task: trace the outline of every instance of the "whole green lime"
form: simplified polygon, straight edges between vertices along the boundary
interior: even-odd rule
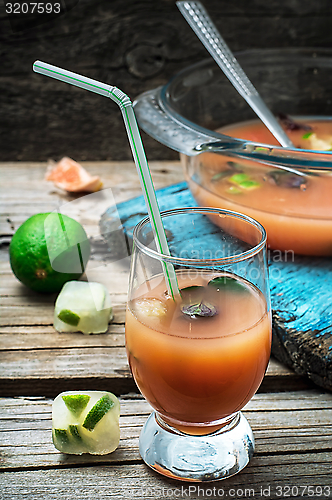
[[[75,220],[63,214],[54,212],[37,214],[25,221],[16,231],[9,246],[10,262],[14,274],[21,282],[34,291],[48,293],[55,293],[60,291],[64,283],[71,280],[77,280],[83,273],[90,255],[90,243],[84,228]]]

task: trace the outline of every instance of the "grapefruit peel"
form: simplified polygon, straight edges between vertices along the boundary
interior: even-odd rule
[[[49,161],[47,171],[45,177],[46,181],[52,181],[54,185],[68,192],[95,192],[101,189],[102,185],[102,182],[99,176],[91,176],[80,164],[68,157],[63,157],[59,162]]]

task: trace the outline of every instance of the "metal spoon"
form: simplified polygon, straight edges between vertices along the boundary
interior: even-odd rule
[[[177,1],[176,3],[180,11],[198,37],[242,97],[246,100],[253,110],[267,127],[283,147],[294,148],[294,146],[274,116],[268,108],[248,78],[220,34],[203,5],[198,1]]]

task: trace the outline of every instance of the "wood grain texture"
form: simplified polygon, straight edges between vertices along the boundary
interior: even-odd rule
[[[3,500],[25,500],[28,494],[29,500],[67,500],[74,497],[78,500],[86,500],[88,495],[97,500],[112,499],[118,500],[136,498],[147,500],[158,498],[189,498],[193,500],[210,499],[215,492],[215,498],[221,498],[225,496],[233,497],[238,492],[241,497],[245,495],[259,498],[264,494],[267,499],[278,499],[283,492],[290,493],[289,485],[299,485],[296,491],[301,493],[301,497],[289,497],[309,500],[313,498],[312,494],[306,495],[305,491],[325,493],[325,497],[329,497],[331,489],[329,475],[331,455],[322,453],[315,457],[318,460],[312,463],[312,454],[302,454],[278,457],[254,457],[248,466],[240,474],[218,483],[192,485],[168,479],[154,473],[142,464],[129,464],[125,466],[110,465],[106,464],[87,468],[81,467],[62,470],[44,470],[24,472],[4,472],[2,478]]]
[[[0,395],[16,396],[0,398],[0,498],[4,500],[50,500],[123,499],[188,498],[188,484],[168,479],[156,474],[143,464],[138,451],[139,433],[150,411],[149,404],[139,396],[126,364],[124,341],[124,319],[128,271],[127,264],[117,266],[102,243],[97,227],[101,212],[86,213],[84,197],[73,197],[59,191],[43,181],[45,164],[9,164],[0,166],[3,209],[0,230],[0,316],[2,323],[0,330]],[[315,389],[304,390],[305,379],[272,359],[260,390],[265,391],[255,395],[245,408],[245,414],[253,429],[256,442],[256,453],[250,463],[240,474],[221,482],[204,485],[191,485],[190,498],[198,500],[214,497],[250,497],[277,499],[291,486],[296,486],[302,499],[313,499],[312,490],[320,498],[331,497],[332,425],[332,395]],[[54,297],[32,293],[17,281],[10,270],[8,258],[8,244],[17,227],[40,207],[44,210],[52,210],[63,204],[75,200],[79,202],[73,209],[74,216],[86,225],[91,240],[95,242],[90,272],[98,279],[104,279],[111,293],[114,306],[114,318],[106,334],[90,336],[79,334],[58,334],[52,327]],[[39,395],[54,397],[62,391],[75,388],[109,390],[121,395],[121,444],[114,453],[106,456],[77,456],[63,455],[54,448],[51,439],[51,400]],[[119,203],[140,193],[137,176],[130,174],[133,163],[107,163],[89,165],[89,170],[102,176],[106,188],[112,188],[112,194]],[[153,177],[158,188],[182,181],[179,163],[152,163]]]
[[[0,164],[1,180],[0,191],[1,195],[0,206],[0,234],[2,238],[13,235],[16,229],[30,216],[37,213],[56,210],[61,206],[63,211],[69,202],[70,213],[82,223],[88,232],[88,236],[96,234],[95,229],[103,212],[112,204],[113,200],[117,203],[139,195],[141,191],[138,175],[133,161],[125,162],[82,162],[83,166],[93,175],[100,175],[103,182],[103,192],[97,193],[97,199],[96,208],[87,210],[86,205],[87,201],[86,194],[69,194],[54,187],[53,183],[44,180],[48,162],[4,162]],[[180,162],[153,161],[149,163],[155,188],[159,189],[184,179]]]
[[[4,11],[4,3],[0,4],[0,49],[1,67],[0,86],[1,106],[3,111],[0,129],[2,140],[2,160],[44,160],[68,155],[77,160],[130,160],[131,154],[120,113],[115,104],[103,98],[32,73],[32,62],[39,59],[119,87],[133,99],[142,92],[166,83],[170,77],[188,65],[207,57],[206,51],[180,14],[173,0],[112,0],[80,0],[74,8],[61,17],[33,27],[14,32]],[[288,2],[254,0],[248,1],[205,0],[204,4],[233,51],[251,48],[308,46],[331,47],[332,41],[330,28],[332,16],[329,0],[292,0]],[[148,159],[177,159],[177,154],[143,134]]]
[[[332,288],[332,265],[331,258],[311,258],[295,256],[294,260],[283,264],[275,262],[271,264],[270,281],[272,304],[274,308],[274,332],[272,352],[280,361],[293,368],[297,373],[306,375],[315,383],[332,391],[332,308],[331,304]],[[275,270],[275,277],[272,276]]]
[[[75,497],[79,499],[88,498],[129,498],[136,496],[143,498],[156,498],[161,487],[173,489],[184,487],[189,488],[188,484],[168,479],[154,473],[143,464],[138,451],[138,439],[140,431],[150,411],[148,403],[141,399],[133,399],[128,396],[120,399],[121,409],[120,424],[121,434],[120,445],[116,451],[106,456],[81,456],[63,455],[54,448],[51,439],[51,401],[43,398],[0,399],[1,451],[1,490],[3,498],[58,499]],[[253,429],[256,442],[256,452],[248,466],[239,474],[222,482],[201,486],[200,494],[191,489],[190,498],[208,498],[211,487],[222,488],[229,494],[231,488],[255,488],[257,499],[261,488],[273,488],[267,498],[278,498],[276,485],[319,486],[330,486],[330,465],[332,457],[331,439],[332,395],[313,390],[293,393],[257,394],[243,410]],[[310,498],[304,494],[300,498]]]
[[[255,395],[243,410],[251,425],[256,437],[256,455],[281,454],[300,452],[331,452],[332,422],[332,396],[315,390],[294,392]],[[6,448],[6,454],[0,466],[4,469],[14,469],[35,468],[43,466],[48,468],[61,465],[74,466],[80,463],[90,464],[105,462],[105,456],[84,456],[63,455],[54,448],[50,434],[52,426],[52,399],[28,398],[0,398],[0,418],[2,433],[1,446]],[[137,447],[138,437],[142,426],[151,411],[150,405],[141,397],[134,398],[129,395],[120,398],[121,412],[120,422],[121,434],[121,442],[116,452],[107,456],[107,462],[123,463],[140,459]]]

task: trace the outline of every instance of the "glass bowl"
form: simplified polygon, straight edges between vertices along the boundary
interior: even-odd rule
[[[275,115],[283,114],[291,117],[290,128],[302,122],[306,124],[314,120],[311,129],[300,129],[294,143],[294,148],[282,148],[271,136],[249,131],[240,133],[231,125],[256,119],[255,115],[212,59],[205,60],[186,68],[172,78],[165,86],[154,89],[139,96],[134,103],[135,111],[139,124],[149,135],[170,148],[179,151],[188,185],[198,205],[229,209],[249,215],[259,221],[267,230],[269,248],[309,255],[332,255],[332,49],[269,49],[249,50],[236,54],[237,59],[268,106]],[[308,139],[308,146],[296,144],[299,135]],[[324,124],[323,136],[315,129]]]

